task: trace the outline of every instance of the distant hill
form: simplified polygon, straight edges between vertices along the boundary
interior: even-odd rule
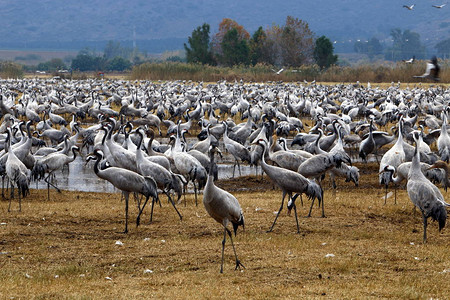
[[[368,1],[354,0],[333,1],[329,0],[316,1],[288,0],[279,1],[265,0],[238,1],[234,0],[223,1],[211,0],[178,1],[172,0],[158,1],[136,0],[121,1],[111,0],[85,0],[69,1],[47,0],[26,0],[22,1],[10,0],[1,0],[0,5],[0,48],[51,49],[80,49],[87,46],[101,51],[108,40],[120,41],[124,45],[132,47],[134,39],[139,49],[153,53],[183,48],[183,43],[196,27],[206,22],[211,26],[212,34],[216,31],[221,20],[226,17],[233,19],[246,28],[251,34],[260,26],[266,28],[274,24],[282,25],[289,14],[309,23],[311,29],[318,35],[324,35],[337,42],[336,47],[351,47],[356,39],[365,40],[374,36],[380,39],[388,39],[390,30],[394,28],[409,29],[419,33],[423,41],[428,47],[432,47],[439,41],[450,37],[450,4],[441,9],[432,8],[433,1],[421,1],[410,11],[401,6],[408,3],[389,0]]]

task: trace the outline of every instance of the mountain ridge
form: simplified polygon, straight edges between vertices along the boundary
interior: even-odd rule
[[[408,29],[419,33],[425,45],[432,47],[439,41],[450,37],[450,6],[439,9],[431,7],[431,2],[418,3],[412,11],[402,8],[403,4],[387,0],[371,1],[346,0],[340,1],[300,1],[286,0],[281,2],[265,0],[255,1],[242,1],[230,0],[226,2],[213,0],[181,1],[170,0],[160,1],[131,0],[126,2],[110,0],[81,0],[62,3],[56,0],[24,1],[3,0],[0,4],[2,15],[0,19],[0,48],[24,47],[34,44],[52,44],[79,45],[108,40],[123,41],[138,41],[177,40],[176,45],[169,46],[167,50],[182,49],[184,43],[195,28],[207,22],[211,27],[211,36],[218,30],[218,25],[223,18],[230,18],[243,25],[251,35],[258,27],[269,28],[272,24],[283,25],[287,16],[290,15],[308,22],[310,28],[317,36],[324,35],[337,42],[352,44],[357,39],[368,39],[374,36],[380,39],[389,39],[390,30],[395,28]]]

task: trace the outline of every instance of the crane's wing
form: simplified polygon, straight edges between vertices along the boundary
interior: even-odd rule
[[[434,69],[434,65],[431,63],[427,63],[427,65],[426,70],[424,74],[419,76],[412,76],[415,78],[424,78],[429,76],[432,69]]]

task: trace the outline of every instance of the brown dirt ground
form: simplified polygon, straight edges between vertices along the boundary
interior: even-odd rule
[[[8,200],[0,201],[0,299],[121,299],[154,298],[176,299],[197,298],[217,299],[232,298],[246,299],[301,298],[365,299],[372,298],[444,299],[449,297],[450,261],[449,251],[450,235],[448,228],[439,234],[436,223],[430,222],[428,244],[422,244],[422,222],[419,212],[413,213],[412,205],[404,189],[398,191],[398,204],[394,205],[392,196],[384,206],[384,189],[377,185],[377,165],[361,168],[360,187],[339,180],[337,191],[330,190],[327,178],[325,185],[325,211],[328,218],[321,218],[319,209],[315,205],[312,218],[305,218],[310,202],[304,199],[304,207],[298,202],[300,234],[296,234],[295,218],[283,211],[272,233],[266,233],[281,202],[281,191],[274,188],[266,176],[262,182],[251,176],[217,183],[234,194],[240,202],[245,216],[245,230],[239,229],[234,240],[238,255],[245,267],[242,271],[235,271],[233,253],[228,240],[225,249],[224,274],[219,273],[223,232],[221,226],[208,216],[200,200],[196,208],[193,195],[188,195],[186,203],[177,205],[184,218],[180,221],[164,196],[161,196],[162,207],[155,206],[153,224],[148,224],[150,210],[146,210],[142,225],[136,228],[134,222],[137,210],[134,200],[131,201],[129,234],[123,234],[124,220],[124,202],[120,200],[120,194],[72,192],[64,191],[60,194],[51,189],[51,201],[46,200],[46,191],[35,190],[23,201],[22,212],[18,211],[17,201],[13,200],[13,212],[7,212]]]

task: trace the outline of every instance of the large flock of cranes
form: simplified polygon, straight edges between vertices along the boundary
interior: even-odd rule
[[[272,231],[288,195],[287,210],[294,210],[299,232],[295,200],[304,194],[312,200],[309,217],[316,197],[325,218],[322,179],[328,174],[333,180],[338,175],[359,185],[359,171],[352,163],[352,159],[379,161],[379,183],[388,189],[389,185],[397,186],[402,180],[408,180],[407,188],[410,199],[423,215],[425,241],[428,217],[438,220],[440,231],[445,225],[448,205],[435,184],[448,188],[448,163],[450,159],[450,139],[447,127],[447,118],[450,89],[439,86],[425,88],[419,85],[402,89],[398,83],[386,88],[349,84],[323,85],[318,84],[270,82],[266,83],[220,82],[207,84],[202,82],[180,81],[152,82],[146,81],[100,80],[62,81],[54,79],[1,80],[0,111],[2,119],[0,132],[0,173],[11,185],[8,210],[17,191],[19,202],[29,194],[30,181],[45,180],[50,199],[50,186],[57,188],[54,179],[79,154],[94,162],[93,170],[98,177],[112,183],[125,197],[125,232],[128,232],[128,205],[130,193],[145,197],[136,196],[139,208],[135,224],[139,225],[141,215],[151,197],[151,215],[160,195],[165,194],[181,220],[182,216],[176,205],[180,202],[188,184],[194,188],[196,205],[198,191],[203,189],[203,204],[209,215],[224,227],[221,273],[223,269],[223,254],[227,233],[233,246],[237,268],[243,267],[237,256],[231,232],[227,227],[231,222],[235,234],[239,225],[244,226],[244,216],[238,201],[233,195],[215,185],[218,171],[215,157],[226,151],[234,162],[233,173],[245,162],[264,173],[282,190],[281,205],[268,232]],[[197,142],[189,144],[184,136],[195,127],[201,129]],[[167,144],[156,138],[167,134],[171,138]]]

